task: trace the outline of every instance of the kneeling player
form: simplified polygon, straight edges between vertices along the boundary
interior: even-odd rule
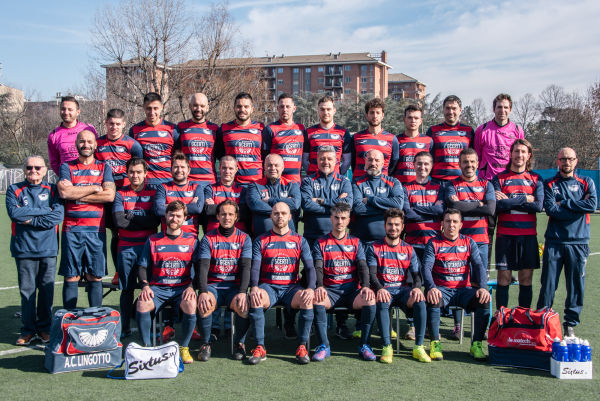
[[[346,230],[350,220],[351,207],[346,203],[337,203],[331,209],[332,232],[318,239],[313,248],[313,256],[315,265],[317,285],[314,296],[314,305],[315,323],[321,344],[315,349],[313,360],[321,361],[330,356],[330,348],[327,333],[327,325],[326,310],[335,307],[344,307],[362,311],[361,316],[361,345],[359,349],[360,356],[368,360],[372,352],[368,347],[365,340],[369,335],[375,315],[375,297],[373,291],[368,287],[369,279],[364,250],[358,238],[349,235]],[[358,280],[363,288],[358,289]]]
[[[259,236],[253,243],[253,257],[251,273],[250,310],[250,318],[254,325],[254,335],[257,341],[257,345],[248,361],[251,364],[256,364],[266,359],[266,351],[264,345],[264,326],[265,322],[264,311],[279,304],[287,308],[299,309],[299,325],[298,346],[296,356],[299,363],[304,364],[311,362],[306,347],[313,318],[313,302],[315,282],[315,273],[313,261],[307,241],[301,236],[289,228],[288,223],[292,217],[289,206],[282,202],[278,202],[272,208],[271,217],[274,227],[269,231]],[[298,285],[299,267],[300,258],[304,266],[303,274],[306,278],[307,288]]]
[[[164,305],[170,304],[183,312],[182,324],[183,338],[180,345],[180,355],[183,363],[192,363],[193,359],[189,352],[189,344],[196,322],[196,295],[192,285],[192,264],[197,262],[198,240],[194,234],[183,232],[181,228],[187,217],[187,208],[181,200],[171,201],[167,207],[165,217],[167,227],[166,231],[150,236],[146,242],[145,247],[138,262],[138,274],[142,288],[137,305],[137,320],[144,345],[150,345],[151,311],[159,312]],[[150,279],[148,279],[148,270],[150,270]]]
[[[469,353],[477,360],[486,360],[482,347],[482,342],[489,319],[489,304],[491,297],[489,293],[485,288],[487,275],[485,267],[481,259],[477,244],[469,237],[459,233],[462,226],[462,216],[460,210],[449,208],[443,214],[441,234],[429,240],[425,250],[422,269],[427,298],[427,304],[431,341],[430,358],[436,360],[442,360],[443,356],[439,338],[440,308],[448,306],[459,306],[469,312],[475,312],[475,318],[473,340]],[[474,288],[470,285],[472,280],[478,288]]]
[[[391,344],[389,306],[399,306],[407,316],[414,317],[415,331],[415,344],[412,357],[422,362],[432,362],[423,347],[426,318],[425,296],[421,290],[422,281],[420,273],[420,266],[417,255],[413,247],[400,239],[404,224],[404,212],[399,209],[393,208],[387,210],[384,214],[384,220],[386,236],[382,240],[376,241],[369,246],[367,252],[367,262],[369,267],[371,285],[376,293],[378,323],[383,342],[383,347],[380,361],[384,363],[392,363],[394,350]],[[412,288],[408,287],[408,274],[412,276]]]
[[[234,343],[236,347],[233,355],[234,359],[240,360],[245,357],[245,347],[243,342],[248,326],[248,310],[247,291],[249,282],[252,253],[252,245],[250,237],[235,226],[239,216],[239,208],[236,202],[232,200],[225,200],[217,206],[216,217],[219,223],[218,227],[208,232],[200,243],[199,257],[200,257],[199,269],[197,276],[199,292],[198,299],[198,309],[200,316],[200,322],[199,326],[204,343],[200,349],[198,360],[207,361],[211,354],[211,346],[209,342],[212,324],[212,314],[218,306],[226,306],[235,312],[235,330]]]

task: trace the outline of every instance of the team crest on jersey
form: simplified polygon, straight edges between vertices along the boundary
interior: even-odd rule
[[[232,193],[229,195],[233,198],[239,198],[241,193]]]
[[[288,197],[288,191],[280,191],[280,197],[284,198]]]
[[[457,251],[461,253],[463,253],[467,251],[467,246],[457,246]]]
[[[578,192],[579,190],[579,186],[575,184],[574,185],[570,185],[569,184],[568,189],[573,192]]]
[[[188,252],[189,250],[189,245],[181,245],[179,246],[178,247],[179,251],[182,252]]]
[[[253,134],[258,134],[259,132],[259,130],[255,129],[249,129],[249,132]]]
[[[184,196],[189,197],[193,196],[193,191],[184,191]]]
[[[415,144],[416,148],[421,149],[425,148],[425,145],[427,144],[423,143],[417,143]]]
[[[38,199],[41,201],[45,201],[48,200],[49,196],[49,194],[47,193],[42,193],[38,195]]]
[[[303,135],[301,130],[295,129],[293,130],[291,130],[290,133],[291,136],[301,136]]]
[[[331,134],[331,139],[336,140],[340,139],[340,135],[338,134]]]
[[[372,195],[372,193],[371,188],[367,187],[365,187],[363,192],[364,192],[365,195]]]
[[[387,188],[383,187],[378,187],[376,190],[378,194],[382,194],[387,193]]]
[[[378,140],[379,147],[380,146],[387,146],[388,144],[388,142],[384,140]]]
[[[240,244],[238,243],[230,243],[230,246],[232,250],[238,250],[240,248]]]
[[[157,131],[157,135],[160,137],[164,137],[168,136],[169,133],[165,131]]]
[[[296,247],[296,243],[291,241],[286,241],[285,244],[287,249],[295,249]]]
[[[264,197],[268,196],[268,189],[263,189],[261,192],[261,198],[266,198]]]
[[[396,253],[396,260],[407,260],[408,258],[408,254],[406,253]]]
[[[355,246],[353,245],[343,245],[342,247],[344,251],[349,252],[353,252],[355,250]]]
[[[149,202],[151,197],[149,196],[144,196],[140,197],[141,202]]]
[[[123,146],[116,146],[115,149],[116,152],[120,153],[124,153],[128,150]]]
[[[437,191],[435,190],[426,190],[425,193],[427,195],[437,195]]]
[[[100,176],[101,172],[102,171],[96,170],[90,170],[90,174],[94,176]]]
[[[332,184],[330,188],[331,188],[332,191],[338,191],[340,189],[340,185],[339,183],[335,183],[333,184]]]

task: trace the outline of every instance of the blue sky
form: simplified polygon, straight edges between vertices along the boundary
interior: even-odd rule
[[[428,93],[457,94],[468,104],[478,96],[489,102],[498,92],[507,92],[518,98],[528,92],[536,94],[550,84],[558,84],[568,90],[584,91],[593,82],[600,80],[600,2],[593,0],[572,0],[568,2],[552,0],[506,1],[493,2],[465,0],[432,1],[340,0],[307,0],[301,1],[269,0],[243,1],[230,1],[230,8],[242,35],[251,41],[255,56],[270,54],[316,54],[334,52],[378,52],[384,49],[388,52],[388,63],[394,67],[391,72],[403,72],[426,83]],[[5,2],[0,20],[0,60],[2,67],[0,82],[23,89],[35,98],[49,99],[58,91],[64,92],[81,84],[92,55],[89,45],[90,29],[95,11],[104,1],[39,1]],[[189,1],[195,12],[202,13],[208,9],[209,2]]]

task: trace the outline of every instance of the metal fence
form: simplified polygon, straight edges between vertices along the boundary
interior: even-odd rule
[[[6,193],[7,187],[14,183],[23,181],[25,178],[25,172],[21,169],[4,169],[0,171],[0,193]],[[51,170],[49,170],[45,178],[46,181],[52,183],[56,183],[58,179],[57,175]]]

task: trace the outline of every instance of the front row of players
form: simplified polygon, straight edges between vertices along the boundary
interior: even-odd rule
[[[361,338],[358,356],[371,362],[377,358],[370,346],[371,329],[376,316],[383,339],[382,362],[391,364],[393,355],[390,339],[390,306],[398,306],[409,316],[414,316],[416,335],[413,357],[422,362],[443,359],[439,338],[440,307],[459,306],[475,313],[475,331],[470,352],[475,359],[485,359],[481,344],[489,317],[490,296],[485,288],[486,272],[476,244],[471,238],[459,234],[462,223],[462,213],[455,209],[445,210],[442,222],[442,232],[426,245],[422,267],[413,248],[399,238],[404,226],[404,212],[394,208],[385,211],[385,237],[364,248],[360,241],[347,233],[351,209],[347,203],[338,203],[331,208],[332,231],[315,242],[311,253],[307,240],[288,227],[293,215],[285,202],[274,204],[271,214],[273,229],[259,236],[252,244],[249,236],[234,226],[239,217],[239,207],[234,201],[226,200],[217,206],[216,217],[220,226],[208,232],[200,242],[195,235],[183,231],[182,226],[187,217],[187,206],[177,199],[166,207],[166,231],[149,236],[137,264],[142,291],[137,306],[138,322],[143,342],[150,345],[151,313],[168,303],[182,310],[181,358],[186,364],[194,361],[189,352],[189,343],[196,324],[196,310],[200,317],[199,328],[202,339],[209,339],[213,312],[218,306],[226,306],[235,312],[234,329],[234,359],[241,360],[246,357],[245,339],[251,319],[257,344],[248,359],[248,364],[256,364],[266,359],[264,327],[266,310],[277,305],[299,310],[299,331],[296,358],[301,365],[311,361],[307,348],[313,317],[319,342],[312,359],[319,362],[331,355],[327,332],[326,308],[345,307],[360,311]],[[204,342],[197,359],[205,361],[211,357],[211,343]],[[423,347],[426,323],[432,340],[429,355]],[[300,277],[300,261],[305,265]]]

